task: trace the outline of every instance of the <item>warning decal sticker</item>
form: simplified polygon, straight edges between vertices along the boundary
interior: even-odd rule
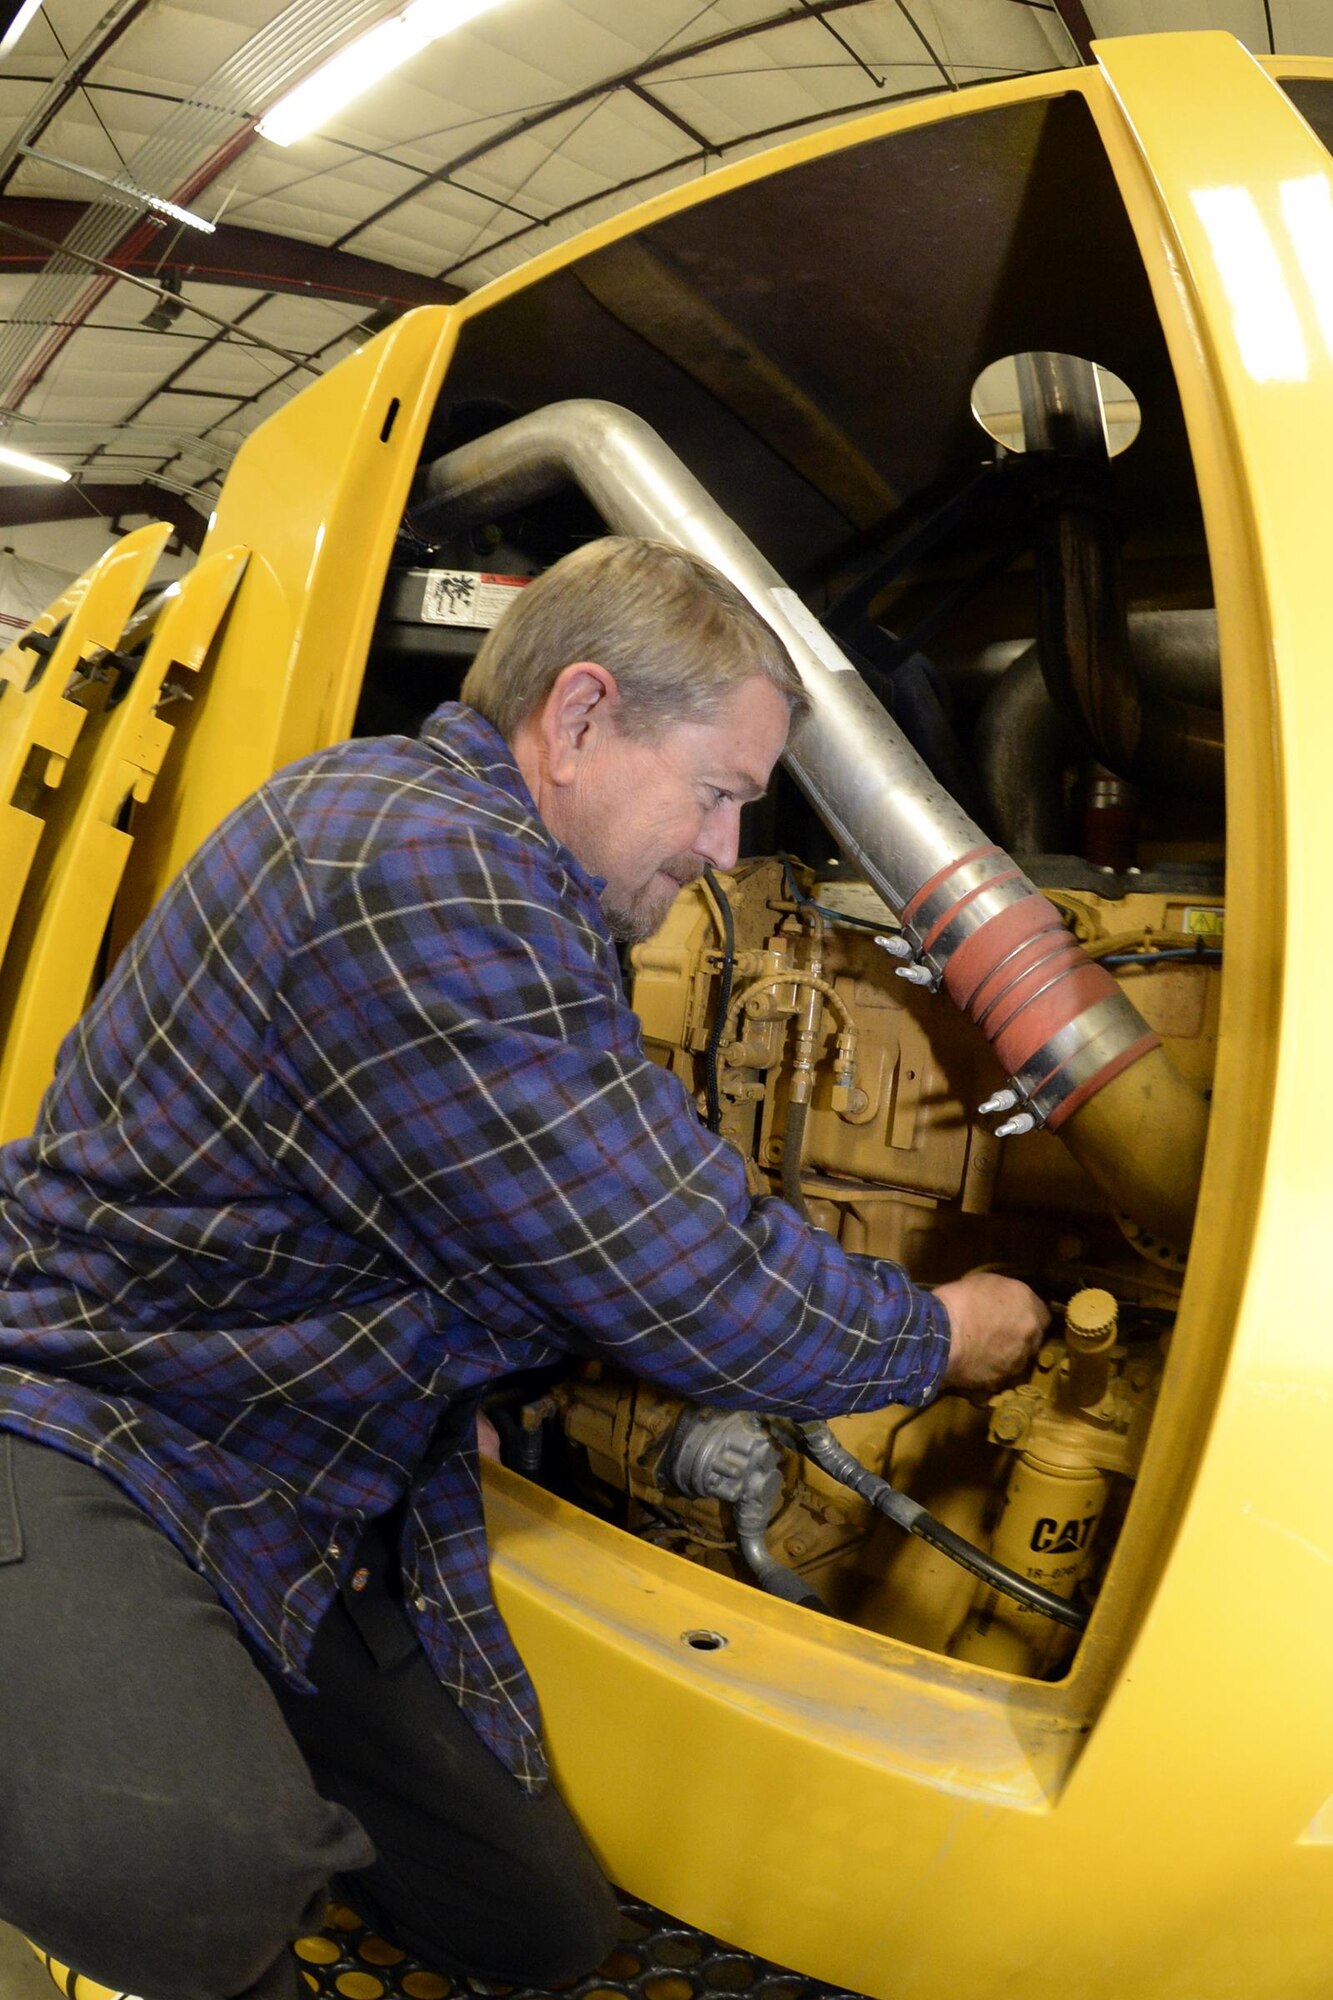
[[[531,579],[527,578],[442,568],[427,573],[421,615],[425,622],[447,625],[489,629]]]

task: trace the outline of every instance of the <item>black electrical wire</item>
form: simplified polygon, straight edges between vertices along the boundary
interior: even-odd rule
[[[1105,956],[1099,962],[1107,967],[1140,966],[1150,970],[1153,965],[1165,962],[1213,963],[1220,962],[1223,955],[1219,947],[1189,947],[1150,948],[1146,950],[1119,952]]]
[[[796,1426],[803,1451],[829,1475],[843,1483],[901,1528],[923,1540],[1000,1593],[1078,1633],[1086,1627],[1088,1613],[1016,1573],[936,1520],[924,1507],[868,1470],[840,1444],[825,1421],[803,1422]]]
[[[735,927],[731,905],[711,865],[705,865],[704,876],[722,924],[723,946],[720,986],[718,1000],[705,1051],[706,1128],[715,1133],[721,1132],[721,1110],[719,1063],[721,1044],[732,993],[735,958]]]
[[[792,869],[793,858],[785,853],[778,856],[782,863],[785,882],[789,896],[802,908],[809,909],[831,922],[879,934],[883,933],[886,927],[885,921],[876,921],[860,918],[814,901],[801,890],[796,882]]]

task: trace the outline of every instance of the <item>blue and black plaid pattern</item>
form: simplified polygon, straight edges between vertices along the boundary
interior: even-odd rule
[[[592,881],[542,824],[506,744],[472,711],[450,704],[433,715],[421,737],[350,742],[282,771],[230,817],[183,871],[66,1042],[34,1136],[0,1151],[0,1424],[96,1463],[141,1504],[220,1594],[254,1645],[299,1686],[315,1629],[348,1567],[361,1526],[408,1494],[404,1587],[431,1663],[490,1747],[530,1786],[544,1780],[536,1699],[491,1597],[475,1450],[470,1440],[433,1463],[426,1450],[446,1408],[500,1376],[566,1355],[597,1355],[703,1403],[811,1416],[929,1398],[947,1359],[947,1316],[894,1266],[846,1256],[777,1200],[751,1201],[736,1152],[702,1128],[680,1083],[645,1055]]]

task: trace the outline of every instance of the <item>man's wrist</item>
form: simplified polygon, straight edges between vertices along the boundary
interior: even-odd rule
[[[936,1291],[925,1291],[926,1313],[933,1346],[932,1365],[928,1370],[929,1384],[924,1393],[923,1403],[934,1399],[946,1385],[956,1337],[955,1327],[946,1302]]]

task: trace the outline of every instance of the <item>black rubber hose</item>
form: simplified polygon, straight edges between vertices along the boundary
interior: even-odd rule
[[[828,1608],[816,1591],[801,1578],[771,1555],[764,1537],[768,1523],[766,1507],[743,1500],[733,1505],[733,1518],[739,1550],[761,1586],[769,1593],[827,1615]]]
[[[735,933],[733,913],[728,899],[712,867],[705,865],[704,875],[722,923],[723,933],[723,958],[718,1001],[705,1052],[706,1128],[715,1133],[720,1132],[721,1114],[719,1060],[722,1037],[732,994],[735,954]]]
[[[784,1122],[781,1170],[782,1195],[805,1223],[814,1226],[805,1201],[801,1179],[801,1161],[809,1106],[807,1101],[790,1100]]]
[[[840,1444],[825,1422],[818,1420],[797,1425],[805,1453],[833,1478],[846,1485],[900,1527],[922,1539],[1000,1593],[1070,1629],[1081,1633],[1086,1627],[1088,1614],[1064,1599],[1025,1579],[936,1520],[924,1507],[871,1472]]]

